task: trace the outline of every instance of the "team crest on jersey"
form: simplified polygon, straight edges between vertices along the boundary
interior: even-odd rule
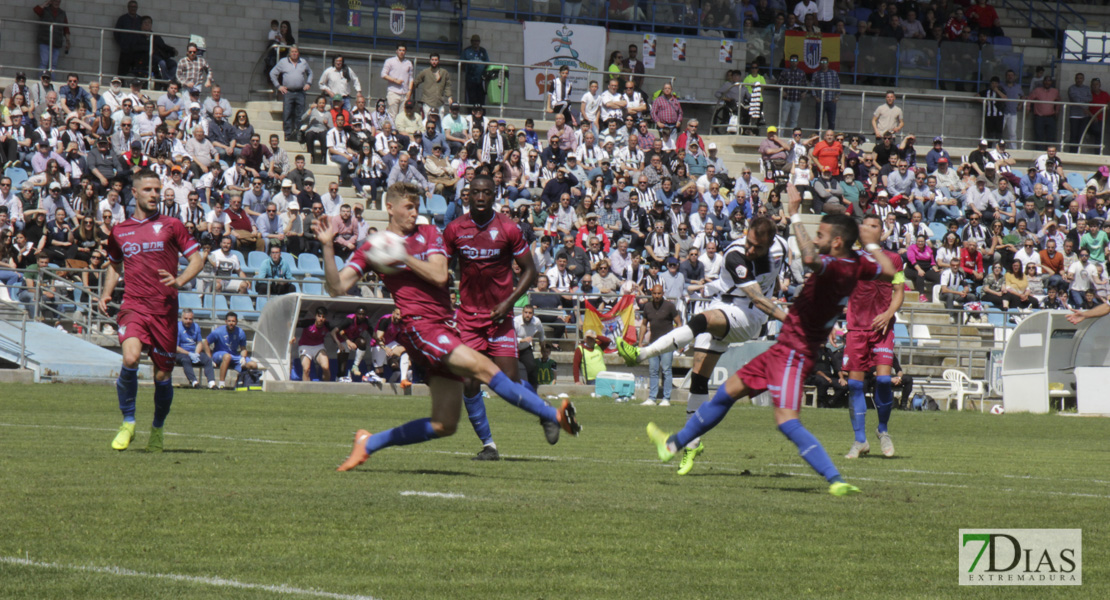
[[[422,234],[417,233],[415,236],[416,241],[421,244],[425,244],[425,239],[422,235]]]
[[[495,241],[499,232],[498,230],[493,230],[489,231],[490,238]]]
[[[163,226],[163,225],[159,223],[153,225],[153,229],[155,234],[159,234]]]
[[[743,265],[736,266],[736,274],[739,279],[743,279],[747,277],[748,272],[747,267]]]
[[[448,344],[449,340],[447,336],[445,335],[440,335],[437,341],[441,344]]]
[[[126,334],[127,326],[126,325],[119,327],[118,331],[120,336],[122,337],[127,335]]]

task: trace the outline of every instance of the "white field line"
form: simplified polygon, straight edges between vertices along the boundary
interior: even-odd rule
[[[522,455],[501,454],[508,458],[551,461],[586,462],[605,464],[643,464],[668,469],[675,468],[670,464],[664,464],[652,459],[601,459],[576,456]],[[166,435],[237,442],[290,445],[340,447],[347,448],[350,444],[321,443],[244,438],[203,434],[193,434],[166,432]],[[980,477],[986,475],[955,472],[905,469],[889,469],[853,464],[852,470],[873,470],[885,473],[904,473],[961,477]],[[789,463],[768,463],[762,467],[754,465],[748,468],[732,463],[702,461],[698,464],[710,465],[721,471],[739,473],[765,467],[784,467],[803,468],[808,465]],[[0,423],[0,427],[114,432],[118,429],[54,425]],[[992,491],[1028,493],[1076,497],[1110,498],[1110,495],[1104,495],[1087,493],[1003,488]],[[1110,481],[1095,480],[1079,478],[1058,478],[1003,474],[994,474],[1001,477],[1061,482],[1074,481],[1105,484]],[[928,486],[969,487],[964,485],[923,482],[898,479],[871,479],[851,477],[856,480],[896,483]],[[470,452],[424,449],[408,446],[395,449],[417,453],[462,456],[473,456]],[[817,476],[811,473],[788,473],[790,475]]]
[[[413,491],[401,491],[400,496],[414,496],[434,498],[458,499],[465,498],[466,495],[454,493],[431,492],[421,491]]]
[[[206,577],[167,573],[148,573],[112,566],[104,567],[45,562],[16,557],[0,557],[0,563],[30,567],[86,572],[119,576],[167,580],[226,588],[231,588],[263,591],[278,594],[309,597],[326,598],[336,600],[377,600],[371,596],[341,594],[309,589],[296,588],[285,585],[271,585],[250,583],[217,577]]]

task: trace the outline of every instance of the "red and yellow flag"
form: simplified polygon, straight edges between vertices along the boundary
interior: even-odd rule
[[[588,331],[593,331],[614,341],[622,336],[630,344],[636,344],[635,333],[633,328],[636,303],[634,295],[625,295],[607,312],[602,314],[587,300],[585,304],[586,310],[583,320],[583,335]],[[616,351],[616,344],[612,343],[605,352],[611,353]]]
[[[788,59],[792,55],[797,55],[799,59],[799,66],[805,73],[809,74],[818,70],[821,57],[826,57],[829,61],[829,68],[836,71],[840,69],[840,52],[841,44],[840,35],[835,33],[809,34],[799,31],[786,31],[784,42],[784,57]]]

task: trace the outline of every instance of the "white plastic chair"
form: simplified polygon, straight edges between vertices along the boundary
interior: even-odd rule
[[[942,378],[951,384],[951,389],[948,393],[945,403],[945,409],[947,410],[953,397],[955,397],[957,404],[957,409],[962,411],[965,396],[978,396],[980,401],[980,407],[985,395],[985,387],[984,382],[972,380],[968,375],[961,371],[956,369],[947,369],[942,373]]]

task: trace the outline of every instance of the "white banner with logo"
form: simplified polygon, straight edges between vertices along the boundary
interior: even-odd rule
[[[572,69],[569,78],[572,84],[573,104],[588,90],[588,73],[576,72],[575,69],[598,71],[602,69],[606,59],[605,54],[606,30],[602,27],[582,25],[536,22],[525,22],[523,27],[524,47],[524,63],[535,67],[524,69],[525,100],[544,100],[548,84],[557,78],[559,67],[566,65]]]

